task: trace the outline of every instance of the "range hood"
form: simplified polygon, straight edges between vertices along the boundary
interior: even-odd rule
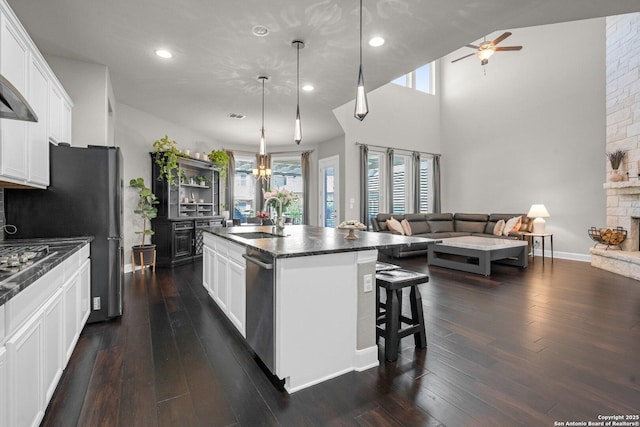
[[[0,118],[4,118],[25,121],[37,122],[38,120],[37,116],[24,97],[19,92],[4,76],[0,75]]]

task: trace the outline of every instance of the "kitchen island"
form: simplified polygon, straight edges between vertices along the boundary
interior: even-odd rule
[[[430,239],[357,231],[357,240],[345,240],[348,230],[299,225],[286,227],[282,235],[276,235],[272,226],[249,226],[222,228],[204,233],[203,284],[209,294],[268,369],[284,382],[285,389],[291,393],[353,370],[361,371],[378,365],[378,352],[375,335],[375,267],[378,249],[387,249],[403,245],[426,244]]]

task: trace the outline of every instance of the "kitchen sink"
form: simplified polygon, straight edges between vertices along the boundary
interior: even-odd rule
[[[236,233],[228,233],[231,234],[231,235],[246,239],[254,239],[273,238],[277,238],[284,237],[283,235],[279,235],[265,232],[238,232]]]

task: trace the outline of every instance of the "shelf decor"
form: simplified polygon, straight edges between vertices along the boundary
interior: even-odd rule
[[[182,175],[180,166],[177,160],[181,157],[184,157],[183,153],[178,150],[176,141],[170,140],[166,134],[163,138],[156,140],[153,144],[153,153],[156,164],[159,166],[159,174],[158,179],[163,179],[173,185],[177,185],[179,180]]]

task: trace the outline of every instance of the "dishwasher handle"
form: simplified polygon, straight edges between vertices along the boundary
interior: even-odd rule
[[[259,266],[265,269],[269,270],[273,269],[273,263],[266,263],[259,259],[250,256],[246,254],[242,254],[242,257],[246,259],[246,260]]]

